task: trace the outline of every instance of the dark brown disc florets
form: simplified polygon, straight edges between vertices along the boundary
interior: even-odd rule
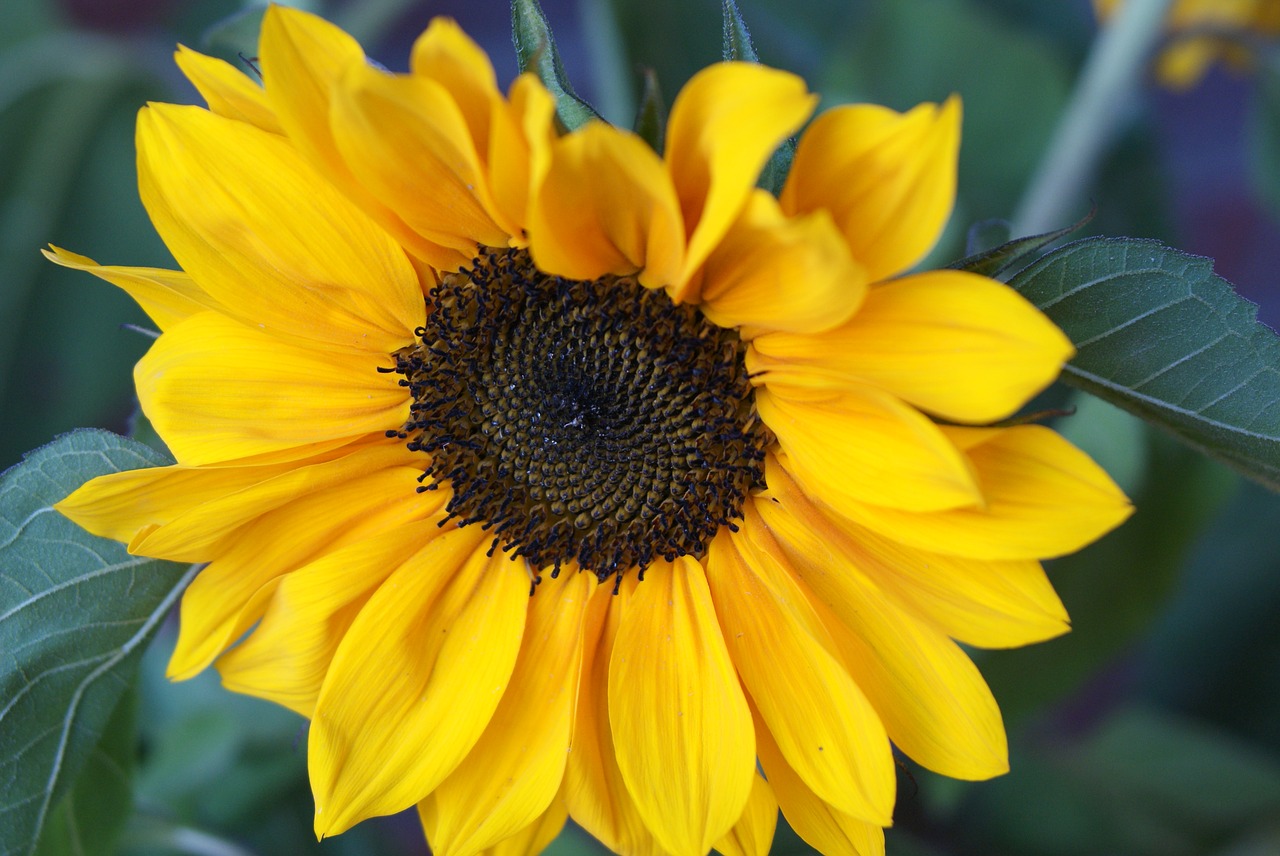
[[[575,562],[603,580],[662,557],[701,556],[713,534],[739,516],[748,489],[762,480],[762,462],[769,435],[756,416],[740,340],[734,331],[716,326],[691,307],[675,305],[665,293],[644,288],[633,278],[611,276],[592,281],[569,280],[539,272],[525,251],[509,250],[481,254],[469,269],[446,275],[431,295],[432,312],[415,345],[396,355],[396,370],[412,395],[411,416],[402,431],[388,433],[431,455],[422,490],[447,482],[453,491],[446,510],[461,526],[477,524],[495,533],[495,544],[525,558],[536,571]]]

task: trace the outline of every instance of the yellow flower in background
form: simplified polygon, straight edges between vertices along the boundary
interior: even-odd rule
[[[1160,82],[1174,90],[1187,89],[1200,81],[1213,63],[1222,60],[1234,68],[1249,68],[1253,61],[1253,54],[1242,35],[1274,39],[1280,36],[1280,3],[1275,0],[1175,0],[1168,16],[1169,44],[1161,51],[1156,63],[1156,72]],[[1124,0],[1092,0],[1099,19],[1105,21],[1114,14]]]
[[[953,205],[961,109],[955,100],[901,114],[876,106],[835,107],[807,127],[779,198],[753,186],[772,150],[808,120],[817,100],[794,75],[730,62],[699,72],[674,102],[661,158],[634,135],[598,122],[558,135],[550,95],[528,74],[501,95],[487,57],[452,22],[438,18],[416,42],[408,75],[379,71],[343,31],[300,11],[271,7],[260,44],[264,89],[223,62],[183,49],[176,58],[210,108],[152,104],[140,113],[137,136],[141,198],[181,271],[106,266],[54,247],[51,258],[128,290],[163,332],[134,373],[141,405],[178,463],[94,479],[58,506],[67,516],[141,555],[208,564],[185,594],[170,677],[184,679],[215,663],[227,687],[275,701],[311,718],[308,757],[319,836],[417,805],[430,845],[440,855],[541,850],[569,816],[618,853],[765,853],[780,807],[800,836],[825,853],[881,853],[895,798],[894,744],[927,768],[963,779],[984,779],[1007,770],[1005,733],[993,696],[960,645],[1012,647],[1064,633],[1068,620],[1038,561],[1090,543],[1130,514],[1126,498],[1088,458],[1044,426],[980,427],[1008,417],[1055,377],[1072,346],[1039,312],[1000,282],[953,270],[904,275],[933,245]]]

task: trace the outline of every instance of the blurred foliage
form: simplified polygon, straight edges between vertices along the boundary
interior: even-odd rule
[[[1133,521],[1094,547],[1050,566],[1076,630],[1064,638],[1018,651],[977,654],[1010,725],[1012,773],[977,785],[942,779],[904,761],[897,823],[888,836],[892,856],[991,854],[1268,854],[1280,852],[1280,569],[1280,500],[1093,399],[1082,398],[1057,427],[1105,464],[1136,500]],[[122,325],[148,323],[128,299],[105,284],[43,262],[37,250],[50,241],[109,264],[172,265],[138,202],[132,150],[133,114],[147,100],[194,101],[170,60],[178,41],[237,62],[252,20],[236,0],[4,0],[0,13],[0,469],[73,426],[97,425],[124,433],[134,409],[129,370],[150,341]],[[1052,131],[1094,31],[1086,0],[738,0],[761,61],[803,73],[825,104],[867,99],[899,108],[960,92],[966,111],[957,214],[932,263],[964,256],[967,229],[976,221],[1009,216]],[[77,812],[122,812],[107,788],[113,775],[132,781],[135,812],[118,835],[123,854],[402,854],[426,852],[413,815],[369,822],[335,839],[315,842],[305,767],[305,722],[285,710],[223,691],[212,674],[174,686],[162,677],[175,630],[169,625],[141,662],[141,685],[115,711],[117,727],[88,762],[90,773],[55,812],[41,855],[74,852]],[[1280,210],[1280,85],[1272,62],[1251,80],[1210,75],[1205,96],[1146,93],[1089,193],[1099,209],[1089,232],[1158,237],[1173,245],[1219,253],[1219,270],[1240,264],[1245,251],[1280,265],[1276,225],[1261,213]],[[720,2],[706,0],[549,0],[543,3],[572,86],[608,118],[633,116],[647,79],[670,101],[687,77],[722,55]],[[432,14],[452,14],[489,49],[503,79],[515,71],[507,0],[316,2],[307,5],[350,29],[388,67],[404,67],[409,45]],[[582,832],[570,828],[554,846],[554,853],[601,852]],[[1262,317],[1280,318],[1280,296],[1265,282],[1239,281],[1246,292],[1267,296]],[[1247,228],[1221,229],[1210,215],[1227,205],[1253,214]],[[777,853],[809,852],[783,824],[774,846]],[[1235,116],[1247,116],[1252,130],[1247,150]],[[1240,245],[1240,234],[1260,235],[1261,249]]]

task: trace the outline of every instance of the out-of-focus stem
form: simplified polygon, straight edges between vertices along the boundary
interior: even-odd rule
[[[1012,238],[1046,232],[1074,218],[1101,160],[1120,128],[1129,102],[1133,97],[1150,54],[1159,39],[1171,0],[1125,0],[1117,14],[1103,27],[1090,52],[1070,100],[1013,219]]]

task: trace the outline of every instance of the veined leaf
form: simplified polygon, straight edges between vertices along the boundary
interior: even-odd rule
[[[553,38],[548,20],[537,0],[512,0],[512,32],[520,71],[535,73],[555,99],[557,117],[566,130],[573,131],[590,120],[601,118],[596,110],[576,93],[569,81]]]
[[[129,555],[122,544],[93,537],[51,507],[92,476],[167,463],[160,455],[145,446],[104,431],[78,431],[36,451],[0,477],[0,856],[26,856],[34,851],[43,825],[98,745],[108,721],[134,677],[144,647],[194,572],[177,565]]]
[[[83,768],[69,792],[61,798],[43,825],[35,856],[109,856],[115,853],[126,822],[132,812],[134,771],[138,746],[137,714],[139,692],[134,688],[124,694],[104,728],[100,741],[87,757]]]
[[[1229,283],[1213,273],[1212,260],[1183,253],[1151,240],[1095,238],[1072,243],[1035,262],[1010,280],[1010,284],[1044,311],[1074,342],[1079,353],[1064,369],[1063,379],[1174,433],[1180,439],[1274,489],[1280,490],[1280,337],[1256,320],[1257,307],[1234,293]]]

